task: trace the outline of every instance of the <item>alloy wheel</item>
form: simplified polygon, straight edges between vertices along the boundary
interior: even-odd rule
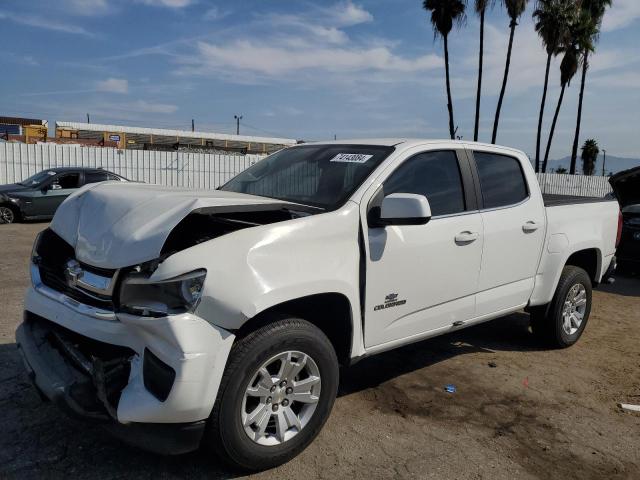
[[[579,330],[584,318],[587,306],[587,299],[586,288],[580,283],[574,285],[567,294],[563,307],[562,314],[563,330],[569,335],[573,335]]]
[[[10,207],[0,206],[0,223],[10,224],[11,223],[15,220],[15,216],[13,211]]]
[[[299,351],[286,351],[273,356],[261,365],[254,374],[246,388],[241,408],[241,421],[247,436],[256,443],[267,446],[279,445],[289,440],[302,431],[312,418],[319,400],[321,387],[321,376],[317,365],[311,356]]]

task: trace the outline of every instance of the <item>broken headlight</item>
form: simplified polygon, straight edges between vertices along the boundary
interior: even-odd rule
[[[206,273],[203,268],[177,277],[161,281],[152,281],[145,275],[134,273],[124,278],[120,287],[119,304],[120,310],[137,315],[155,317],[194,311],[200,301]]]

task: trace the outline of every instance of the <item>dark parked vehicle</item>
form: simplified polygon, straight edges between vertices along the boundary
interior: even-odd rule
[[[64,200],[68,196],[85,184],[107,181],[126,181],[128,180],[114,173],[102,169],[90,168],[60,167],[44,170],[18,183],[0,186],[0,223],[12,223],[19,220],[36,219],[48,219],[52,218],[57,208]]]
[[[617,259],[621,270],[626,270],[632,272],[640,272],[640,166],[632,169],[620,172],[610,178],[610,182],[614,188],[621,206],[623,218],[621,240],[617,252]]]

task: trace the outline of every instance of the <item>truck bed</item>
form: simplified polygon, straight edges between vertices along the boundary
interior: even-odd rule
[[[608,198],[602,197],[589,197],[568,195],[550,194],[543,194],[544,205],[547,207],[561,206],[565,205],[578,204],[594,203],[603,202],[614,201],[616,200]]]

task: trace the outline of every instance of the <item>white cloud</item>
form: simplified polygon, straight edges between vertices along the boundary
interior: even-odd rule
[[[22,14],[14,14],[7,12],[0,11],[0,19],[6,19],[23,25],[55,31],[63,33],[84,35],[88,36],[92,36],[92,34],[83,28],[79,26],[56,21],[51,19],[34,15]]]
[[[183,8],[189,6],[194,3],[194,0],[137,0],[141,3],[151,6],[155,6],[173,8]]]
[[[330,9],[325,9],[339,26],[350,26],[373,21],[373,15],[369,12],[360,6],[355,4],[350,1],[348,1],[333,7]]]
[[[331,43],[345,43],[349,38],[345,32],[332,25],[327,25],[319,23],[322,19],[313,19],[303,15],[292,15],[267,15],[262,17],[261,21],[268,26],[270,31],[275,32],[286,30],[290,30],[299,33],[310,34],[316,38],[316,40],[325,41]]]
[[[516,29],[508,81],[507,94],[511,95],[525,92],[534,87],[543,87],[546,59],[546,54],[537,35],[530,24],[524,21]],[[503,78],[507,48],[509,36],[508,28],[499,28],[488,23],[485,27],[485,38],[483,78],[483,97],[497,95]],[[455,47],[450,47],[451,60],[453,64],[452,69],[454,73],[454,93],[457,98],[464,98],[475,97],[478,56],[476,43],[469,43],[470,47],[465,50],[465,55],[462,61],[462,68],[458,65]],[[552,64],[550,85],[555,87],[557,66],[560,60],[556,58]],[[463,69],[464,75],[459,75]]]
[[[217,21],[222,19],[228,16],[231,12],[227,10],[222,10],[216,6],[208,9],[203,16],[203,19],[209,21]]]
[[[182,66],[177,72],[183,75],[196,74],[213,74],[226,76],[242,83],[270,80],[297,81],[299,85],[335,80],[339,82],[350,81],[386,81],[392,77],[398,79],[418,77],[417,73],[441,66],[443,60],[436,54],[406,56],[397,54],[394,45],[378,37],[352,40],[344,29],[373,20],[373,15],[349,0],[329,7],[315,7],[301,13],[256,15],[256,20],[237,32],[229,31],[223,36],[217,36],[215,41],[202,40],[196,43],[196,51],[177,60]]]
[[[178,106],[171,104],[156,103],[148,102],[143,100],[139,100],[129,105],[129,110],[134,111],[148,113],[152,113],[169,114],[174,113],[178,110]]]
[[[66,11],[71,14],[86,15],[100,15],[104,14],[110,10],[110,5],[107,0],[65,0],[69,7]]]
[[[602,27],[603,31],[614,31],[628,26],[640,18],[640,1],[636,0],[615,0],[612,5],[612,6],[605,14]]]
[[[592,79],[593,84],[608,88],[627,88],[636,90],[640,84],[640,72],[625,72],[623,73],[619,73],[608,75],[599,76]]]
[[[203,42],[198,42],[199,56],[191,61],[209,70],[248,72],[270,76],[285,76],[294,72],[311,69],[317,72],[347,72],[382,71],[402,73],[424,71],[441,65],[441,58],[432,54],[410,59],[393,54],[388,48],[382,47],[353,46],[349,47],[313,46],[295,46],[265,41],[260,43],[249,40],[238,40],[227,44],[219,45]]]
[[[96,87],[96,91],[124,94],[128,93],[128,81],[125,79],[109,78],[104,80],[97,82]]]

